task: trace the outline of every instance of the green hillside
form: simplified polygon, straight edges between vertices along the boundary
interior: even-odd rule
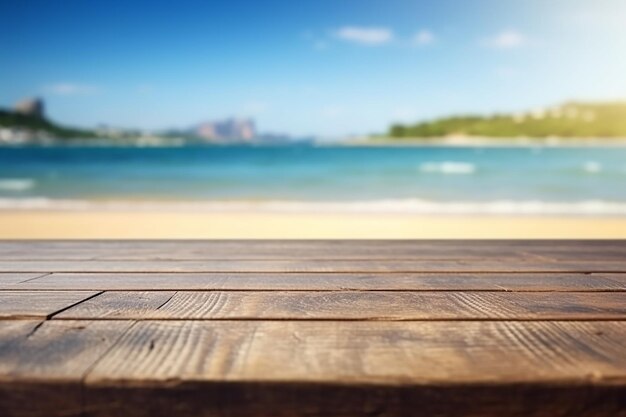
[[[94,131],[71,128],[60,126],[44,118],[26,115],[11,111],[5,110],[0,110],[0,127],[25,129],[34,132],[42,132],[56,138],[63,138],[67,139],[78,138],[89,138],[97,136]]]
[[[577,137],[626,137],[626,102],[604,103],[591,103],[571,102],[563,105],[538,111],[516,114],[497,114],[489,116],[459,116],[443,118],[411,125],[397,124],[390,127],[387,135],[396,138],[424,138],[457,135],[492,137],[516,137],[520,136],[541,138],[551,136],[576,138]]]

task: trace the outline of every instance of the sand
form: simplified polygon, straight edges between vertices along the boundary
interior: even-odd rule
[[[340,238],[364,239],[369,238],[408,239],[436,238],[441,239],[462,238],[626,238],[626,218],[565,217],[481,216],[434,216],[402,214],[309,213],[245,212],[206,212],[116,211],[1,211],[0,216],[0,239],[184,239],[287,238],[291,239]]]

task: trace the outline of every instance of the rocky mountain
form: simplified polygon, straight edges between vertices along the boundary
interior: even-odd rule
[[[257,134],[254,121],[250,119],[239,119],[232,118],[228,119],[201,123],[190,130],[191,135],[205,140],[209,142],[229,143],[230,142],[250,142],[257,138]]]

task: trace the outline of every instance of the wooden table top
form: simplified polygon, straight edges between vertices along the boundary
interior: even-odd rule
[[[0,416],[391,416],[626,416],[626,240],[616,241],[52,241],[0,242]]]

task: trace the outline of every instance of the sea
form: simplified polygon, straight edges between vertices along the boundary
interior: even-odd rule
[[[360,146],[202,146],[142,148],[138,147],[96,147],[62,146],[0,147],[0,210],[81,210],[92,209],[115,210],[151,209],[184,210],[214,210],[329,211],[434,214],[565,215],[626,216],[626,147],[514,147]]]

